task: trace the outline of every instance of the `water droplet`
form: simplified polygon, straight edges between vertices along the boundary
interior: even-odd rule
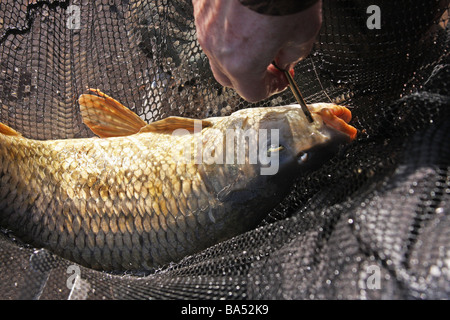
[[[437,277],[441,276],[441,272],[440,268],[434,265],[430,267],[430,275],[435,276],[433,277]]]

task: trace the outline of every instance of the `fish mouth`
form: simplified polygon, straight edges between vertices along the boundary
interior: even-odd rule
[[[356,128],[349,124],[352,117],[351,111],[347,108],[343,106],[332,104],[326,106],[322,108],[319,106],[322,104],[317,104],[319,107],[313,112],[320,115],[326,125],[342,133],[347,135],[351,141],[355,139],[357,135],[358,131]]]

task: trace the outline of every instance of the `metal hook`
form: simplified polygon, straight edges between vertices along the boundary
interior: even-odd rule
[[[298,102],[302,109],[302,110],[309,121],[310,123],[314,122],[314,120],[305,102],[297,85],[290,73],[289,71],[282,69],[276,65],[277,64],[273,61],[272,63],[276,68],[284,73],[286,77],[289,84],[289,86],[294,96]]]

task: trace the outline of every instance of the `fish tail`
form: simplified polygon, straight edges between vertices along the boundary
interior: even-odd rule
[[[21,134],[10,127],[0,122],[0,223],[3,227],[7,227],[4,222],[9,221],[14,205],[14,200],[15,196],[11,196],[15,188],[10,186],[14,183],[15,179],[11,177],[11,171],[21,166],[16,163],[12,151],[17,150],[16,148],[10,148],[16,139],[11,139],[8,137],[21,137]]]
[[[20,136],[22,135],[10,127],[0,122],[0,134],[2,134],[8,136]]]

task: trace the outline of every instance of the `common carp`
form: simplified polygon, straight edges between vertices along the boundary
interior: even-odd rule
[[[349,124],[351,113],[347,108],[332,104],[313,104],[309,106],[315,122],[309,123],[299,105],[243,109],[228,116],[208,118],[201,120],[178,117],[171,117],[148,124],[122,104],[97,89],[81,95],[79,101],[83,122],[99,137],[76,139],[39,141],[26,138],[8,126],[0,123],[0,226],[11,231],[23,241],[37,247],[45,248],[62,257],[91,268],[108,271],[146,271],[176,261],[224,240],[252,229],[287,195],[295,179],[319,167],[334,155],[341,145],[355,139],[357,130]]]

